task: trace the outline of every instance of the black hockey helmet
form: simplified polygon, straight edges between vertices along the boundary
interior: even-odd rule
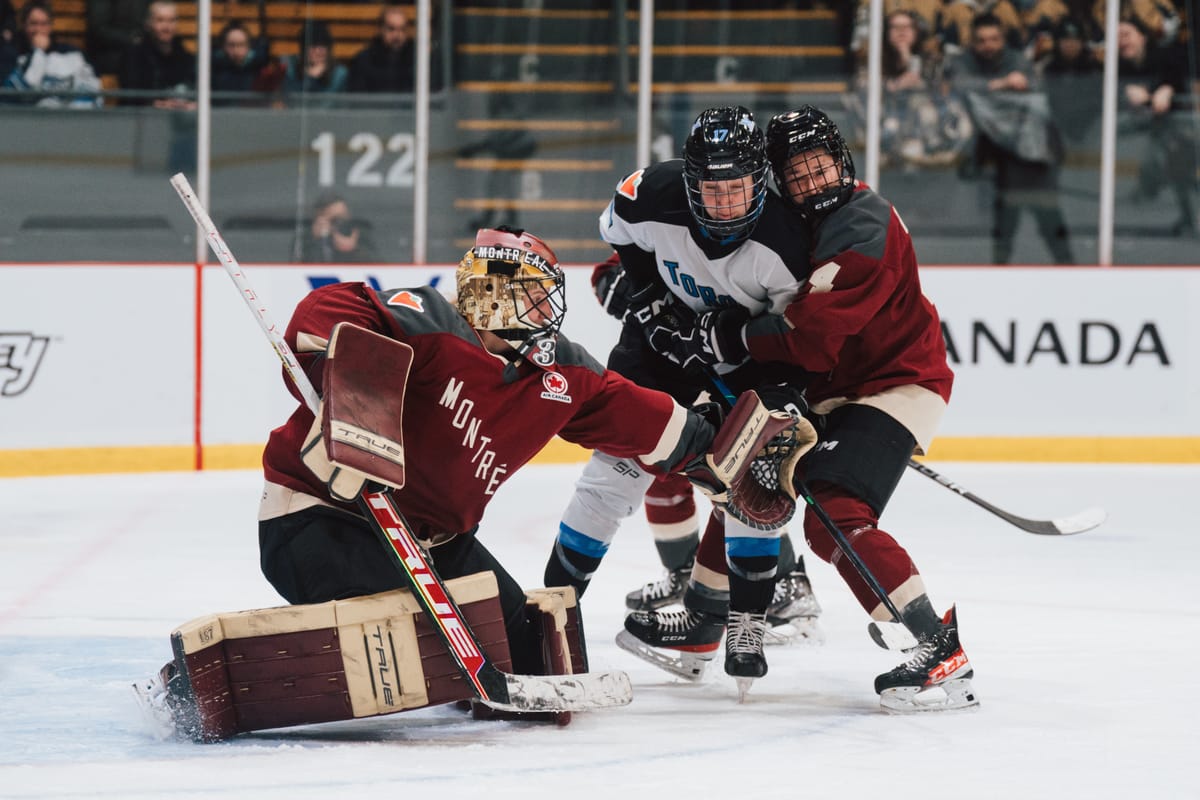
[[[683,174],[689,207],[703,234],[721,244],[730,244],[744,239],[750,235],[765,205],[767,164],[763,133],[754,120],[753,114],[743,106],[709,108],[696,117],[683,149],[684,165]],[[747,176],[752,178],[744,212],[730,219],[716,219],[707,211],[701,187],[702,183],[740,179]]]
[[[767,127],[766,150],[777,186],[784,198],[805,218],[814,218],[827,214],[846,202],[853,192],[855,184],[855,167],[848,147],[838,128],[824,112],[810,105],[806,105],[799,109],[783,113],[772,118]],[[821,175],[825,170],[817,170],[815,160],[820,152],[831,155],[840,175],[836,178]],[[789,169],[798,154],[806,154],[798,164],[803,175],[812,180],[808,185],[800,186],[794,171],[789,182]]]

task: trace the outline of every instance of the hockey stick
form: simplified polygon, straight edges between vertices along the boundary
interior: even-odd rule
[[[578,711],[629,704],[633,695],[628,676],[622,672],[538,676],[509,674],[499,670],[483,651],[460,610],[426,556],[388,490],[372,487],[359,494],[358,504],[383,543],[387,553],[411,587],[412,592],[461,673],[480,701],[491,707],[508,711]],[[169,180],[197,224],[202,228],[212,250],[240,292],[310,410],[317,415],[320,397],[238,264],[182,172]]]
[[[817,501],[812,496],[806,482],[801,479],[796,479],[794,484],[797,491],[836,543],[841,551],[882,604],[892,616],[895,622],[907,628],[902,616],[892,600],[874,575],[858,555],[846,537]],[[731,391],[725,382],[712,370],[705,368],[709,380],[720,393],[727,403],[732,403],[734,399]]]
[[[1103,508],[1093,507],[1069,516],[1050,520],[1034,520],[1021,517],[999,508],[986,501],[922,463],[909,459],[907,466],[1015,526],[1027,532],[1043,535],[1071,535],[1091,530],[1104,522],[1107,515]]]

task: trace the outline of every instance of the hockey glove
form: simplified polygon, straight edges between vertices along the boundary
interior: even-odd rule
[[[685,367],[696,366],[710,367],[719,364],[739,365],[749,357],[748,351],[743,341],[743,330],[749,318],[749,312],[743,308],[738,307],[708,311],[700,315],[693,325],[680,332],[676,340],[676,361]]]
[[[781,412],[772,412],[767,409],[753,390],[741,394],[718,431],[708,452],[692,460],[682,470],[685,476],[715,503],[725,503],[729,498],[729,489],[750,469],[752,460],[774,436],[795,423],[789,414]]]
[[[753,458],[748,469],[731,484],[726,511],[747,526],[759,530],[775,530],[787,523],[794,514],[796,503],[795,479],[799,461],[817,443],[817,434],[812,424],[803,417],[791,417],[793,423],[770,438],[765,445]],[[785,412],[771,411],[771,415],[781,415]]]
[[[592,286],[596,296],[601,305],[608,314],[621,320],[629,310],[633,288],[626,277],[618,254],[614,252],[609,259],[595,266],[591,278]]]
[[[317,477],[325,483],[331,496],[336,500],[344,502],[353,502],[363,489],[370,476],[355,470],[334,464],[328,457],[326,444],[321,425],[324,409],[324,403],[322,403],[303,445],[301,452],[302,461]]]
[[[796,417],[802,417],[806,415],[809,409],[803,389],[789,383],[769,383],[761,385],[756,389],[764,405],[771,410],[785,411]]]

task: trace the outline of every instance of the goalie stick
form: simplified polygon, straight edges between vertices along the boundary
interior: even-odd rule
[[[1021,517],[1004,510],[986,501],[922,463],[910,458],[907,465],[911,468],[1018,528],[1031,533],[1042,535],[1073,535],[1093,529],[1104,522],[1107,515],[1104,509],[1095,506],[1072,515],[1051,520],[1034,520]]]
[[[447,648],[455,664],[480,701],[493,708],[508,711],[580,711],[628,704],[632,699],[632,688],[627,674],[621,671],[542,676],[502,673],[485,654],[462,613],[417,542],[411,529],[387,489],[367,488],[358,497],[358,503],[395,565],[409,584],[413,594]],[[179,172],[169,180],[195,221],[203,231],[213,251],[254,315],[311,412],[318,413],[320,398],[282,334],[272,320],[186,178]]]

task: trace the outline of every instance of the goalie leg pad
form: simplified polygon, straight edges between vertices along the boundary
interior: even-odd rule
[[[474,694],[411,594],[404,589],[346,600],[206,616],[184,624],[171,634],[174,659],[164,670],[168,703],[178,735],[199,742],[217,742],[243,732],[388,714],[471,698]],[[503,671],[512,668],[495,576],[487,571],[446,582],[488,657]]]

